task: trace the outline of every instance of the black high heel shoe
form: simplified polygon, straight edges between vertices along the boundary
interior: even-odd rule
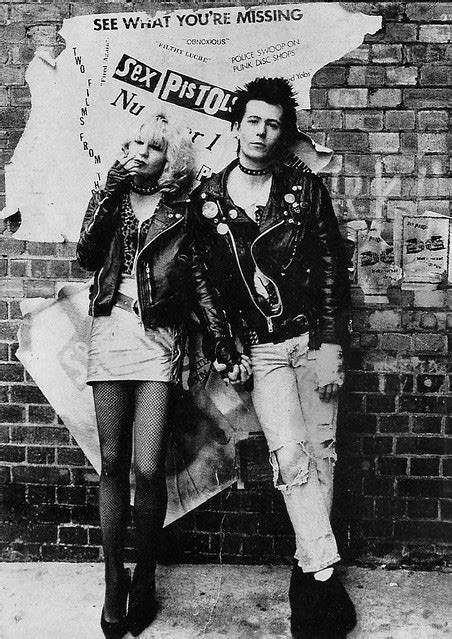
[[[155,619],[159,608],[158,603],[155,598],[149,602],[140,611],[136,610],[132,615],[128,615],[126,622],[128,629],[134,637],[139,636]]]
[[[156,618],[159,606],[155,596],[156,592],[154,575],[150,578],[148,574],[143,580],[140,569],[136,569],[132,581],[127,618],[127,627],[134,637],[139,636]]]
[[[127,618],[125,611],[120,620],[114,622],[110,622],[105,619],[104,607],[102,609],[100,625],[106,639],[121,639],[128,633]],[[119,595],[120,599],[123,604],[123,610],[126,611],[127,607],[127,598],[129,593],[131,581],[131,574],[129,569],[125,569],[123,576],[121,578],[119,586]]]

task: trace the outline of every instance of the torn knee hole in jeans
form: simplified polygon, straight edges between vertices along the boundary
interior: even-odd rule
[[[304,484],[308,481],[310,466],[312,458],[306,447],[305,442],[298,442],[299,453],[293,461],[289,464],[285,470],[285,476],[289,475],[292,479],[285,484],[281,474],[280,463],[278,457],[278,452],[284,449],[284,446],[270,453],[270,461],[273,471],[273,478],[274,486],[284,493],[290,493],[292,487]]]
[[[322,422],[317,424],[315,431],[315,435],[313,435],[312,447],[314,456],[317,460],[330,459],[333,463],[337,460],[336,449],[335,426],[330,422]]]
[[[320,463],[320,460],[324,460],[328,462],[330,471],[333,471],[337,459],[336,448],[336,444],[335,439],[331,438],[320,442],[316,455],[318,462],[316,463]]]
[[[322,458],[329,458],[335,461],[337,457],[336,452],[336,444],[335,440],[331,438],[321,442],[320,445],[322,449]]]

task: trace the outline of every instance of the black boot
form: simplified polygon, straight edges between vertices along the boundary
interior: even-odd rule
[[[320,609],[323,610],[323,622],[326,630],[335,630],[345,637],[356,625],[356,613],[354,605],[335,571],[332,576],[324,582],[315,580],[316,585],[319,596]]]
[[[342,639],[356,626],[356,615],[354,606],[344,587],[335,573],[327,580],[323,582],[315,579],[313,573],[304,573],[297,563],[293,567],[289,591],[289,598],[291,610],[291,631],[293,639]]]
[[[290,626],[293,639],[312,639],[312,632],[316,625],[316,590],[315,592],[313,573],[304,573],[295,561],[292,571],[289,590],[289,599],[291,611]]]

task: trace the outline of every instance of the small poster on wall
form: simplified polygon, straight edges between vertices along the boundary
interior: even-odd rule
[[[361,231],[358,234],[357,263],[357,281],[366,296],[371,296],[386,295],[387,288],[393,285],[400,279],[401,273],[400,267],[395,263],[393,246],[386,242],[381,233],[381,225],[376,220],[369,230]]]
[[[430,211],[422,216],[403,216],[402,261],[404,283],[437,284],[448,278],[450,263],[450,219]]]

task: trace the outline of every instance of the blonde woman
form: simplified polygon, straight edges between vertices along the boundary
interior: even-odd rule
[[[136,637],[154,620],[157,610],[154,575],[160,534],[165,518],[167,499],[164,465],[168,433],[168,408],[172,386],[178,379],[181,357],[181,335],[185,318],[194,309],[210,334],[215,347],[212,355],[230,371],[238,371],[238,357],[232,340],[227,333],[221,312],[214,305],[205,280],[187,217],[189,201],[185,193],[193,178],[193,153],[188,133],[173,125],[163,114],[157,114],[139,127],[134,136],[124,143],[120,159],[109,170],[105,188],[91,198],[83,223],[77,250],[80,266],[96,272],[90,293],[89,314],[93,317],[87,381],[93,389],[102,463],[99,500],[101,529],[105,564],[105,598],[100,624],[105,636],[113,639],[123,637],[129,630]],[[124,543],[130,496],[129,476],[134,445],[133,467],[137,479],[133,512],[137,563],[132,578],[124,566]]]

